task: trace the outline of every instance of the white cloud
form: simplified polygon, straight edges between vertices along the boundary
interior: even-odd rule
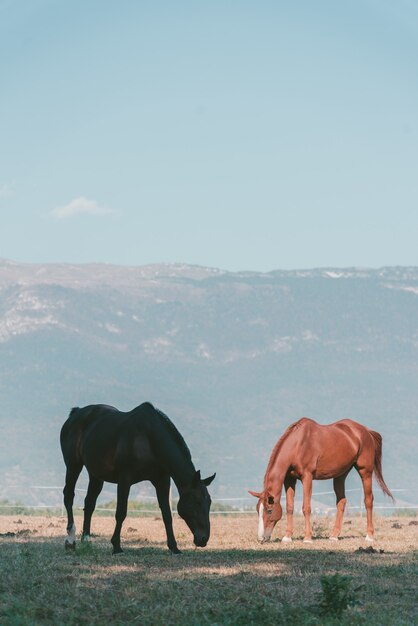
[[[80,215],[84,214],[98,216],[111,214],[116,212],[110,209],[101,206],[94,200],[90,200],[82,196],[74,199],[64,206],[55,208],[50,212],[50,215],[59,219],[71,218]]]
[[[13,196],[13,186],[7,183],[0,183],[0,197],[5,198]]]

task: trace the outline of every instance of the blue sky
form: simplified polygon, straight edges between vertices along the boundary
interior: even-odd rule
[[[415,0],[285,1],[204,1],[0,0],[0,257],[25,262],[101,262],[136,265],[160,262],[183,262],[237,270],[261,270],[339,266],[418,265],[418,4]]]

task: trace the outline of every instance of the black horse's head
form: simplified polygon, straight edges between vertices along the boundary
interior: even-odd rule
[[[195,545],[199,547],[205,547],[210,537],[210,522],[209,515],[211,499],[207,489],[215,477],[216,473],[205,479],[201,479],[200,471],[196,471],[194,475],[191,484],[187,487],[180,490],[177,508],[179,514],[187,524],[193,535]]]

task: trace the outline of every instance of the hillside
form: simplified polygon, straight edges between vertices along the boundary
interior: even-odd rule
[[[46,498],[47,493],[29,489],[34,485],[63,485],[63,466],[58,440],[60,428],[71,407],[104,401],[125,411],[148,399],[170,416],[185,437],[197,466],[206,474],[218,472],[212,491],[218,497],[245,497],[247,488],[259,489],[271,449],[286,426],[305,414],[325,424],[348,416],[380,431],[384,439],[383,470],[389,487],[409,489],[400,499],[417,503],[418,432],[418,268],[393,267],[376,270],[344,269],[232,273],[215,269],[181,265],[157,265],[141,267],[120,267],[104,265],[25,265],[4,260],[0,262],[0,426],[0,498],[38,502]],[[357,476],[349,484],[359,487]],[[60,493],[47,494],[59,501]]]

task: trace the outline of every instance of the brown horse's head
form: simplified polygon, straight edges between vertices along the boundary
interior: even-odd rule
[[[196,471],[192,481],[191,485],[186,488],[179,490],[179,499],[177,509],[179,514],[187,524],[193,535],[195,545],[199,547],[205,547],[210,537],[210,522],[209,515],[211,500],[207,488],[216,476],[214,475],[205,479],[201,479],[200,471]]]
[[[258,530],[258,537],[260,541],[265,542],[269,541],[271,537],[275,524],[282,518],[282,508],[280,502],[280,495],[274,496],[267,491],[261,492],[257,492],[249,491],[249,493],[258,499],[256,507],[259,519]]]

